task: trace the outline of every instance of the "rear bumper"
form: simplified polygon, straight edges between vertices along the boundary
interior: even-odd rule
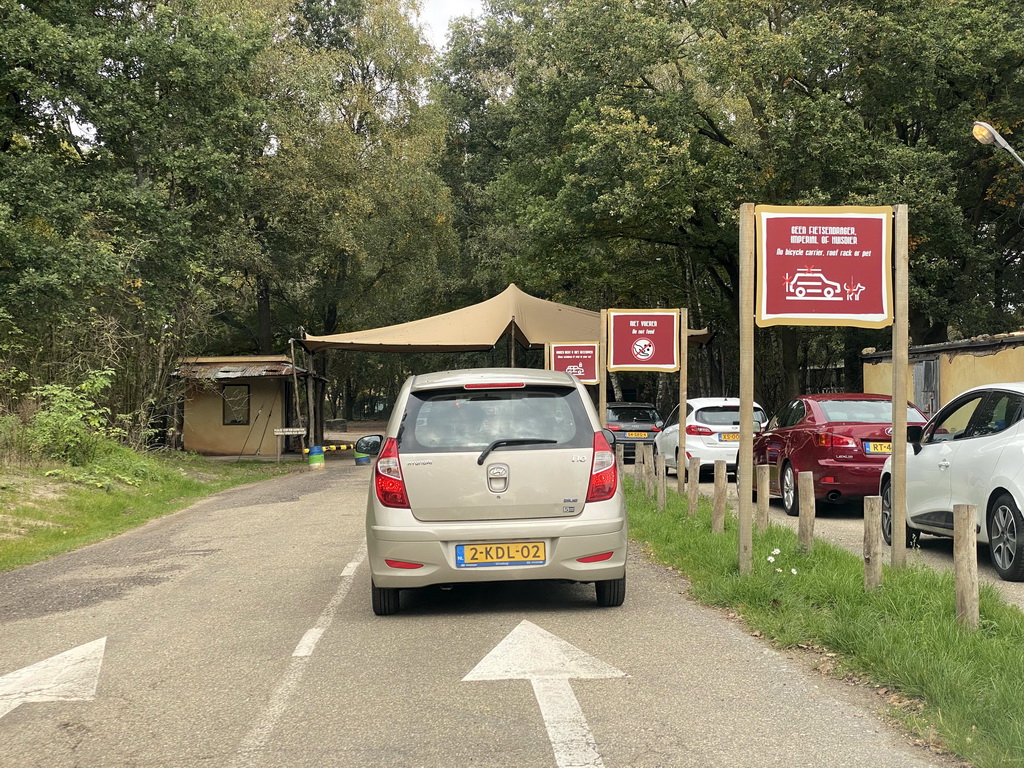
[[[637,446],[648,445],[655,446],[655,438],[653,432],[649,438],[644,439],[640,438],[627,438],[617,433],[615,435],[615,446],[623,445],[623,456],[626,458],[635,458],[638,449]]]
[[[845,501],[860,499],[866,496],[878,495],[880,477],[884,463],[862,463],[840,462],[832,460],[822,460],[814,470],[815,484],[815,497],[820,500]]]
[[[628,532],[626,521],[624,517],[611,520],[496,523],[419,526],[399,528],[367,525],[368,558],[374,585],[383,588],[412,588],[439,584],[556,579],[583,582],[621,578],[625,573]],[[544,541],[547,557],[543,564],[464,567],[456,566],[456,548],[458,544],[513,542],[520,541]],[[578,558],[605,552],[613,552],[609,559],[594,563],[579,563]],[[387,559],[418,564],[422,567],[410,569],[390,567]]]
[[[700,460],[701,468],[713,467],[716,461],[726,461],[729,471],[734,471],[737,463],[739,441],[717,445],[709,445],[703,442],[693,442],[687,441],[686,452],[689,456],[697,456]]]

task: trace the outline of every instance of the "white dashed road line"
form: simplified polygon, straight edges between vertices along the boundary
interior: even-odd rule
[[[254,765],[264,751],[267,741],[278,721],[287,708],[291,698],[302,679],[308,663],[320,638],[330,626],[338,608],[350,589],[353,581],[353,575],[366,556],[365,542],[354,559],[342,571],[339,587],[313,627],[304,634],[292,655],[292,659],[282,679],[256,723],[242,742],[231,764],[231,768],[247,768]]]

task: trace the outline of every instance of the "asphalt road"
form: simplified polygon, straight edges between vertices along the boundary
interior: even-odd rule
[[[322,471],[305,471],[226,492],[115,539],[0,577],[0,764],[3,768],[241,766],[265,767],[362,766],[409,768],[584,766],[589,768],[911,766],[954,764],[914,744],[879,718],[887,702],[868,688],[833,680],[811,670],[807,658],[773,649],[723,614],[689,600],[686,580],[632,552],[626,603],[620,608],[598,609],[591,585],[511,584],[403,593],[401,614],[378,618],[371,612],[362,517],[370,468],[331,457]],[[544,646],[527,645],[527,665],[555,649],[573,662],[607,673],[539,684],[529,679],[465,679],[510,648],[508,638],[526,630]]]

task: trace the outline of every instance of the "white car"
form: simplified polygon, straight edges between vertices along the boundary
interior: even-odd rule
[[[739,442],[739,412],[740,402],[739,398],[710,397],[688,399],[686,403],[685,446],[686,456],[683,460],[685,472],[690,457],[698,456],[702,473],[712,470],[717,459],[726,461],[728,472],[735,472]],[[661,431],[655,438],[656,451],[665,457],[665,466],[678,472],[679,462],[679,410],[678,405],[670,414]],[[768,420],[766,413],[760,405],[754,402],[753,411],[755,432],[759,432]]]
[[[922,533],[952,537],[954,504],[971,504],[977,507],[977,541],[988,544],[993,567],[1003,580],[1024,581],[1024,521],[1020,512],[1024,505],[1024,381],[975,387],[962,393],[941,409],[924,427],[908,427],[907,478],[907,546],[912,546]],[[883,466],[879,489],[883,502],[883,535],[887,543],[892,543],[891,484],[891,457]]]
[[[366,529],[373,610],[378,616],[396,613],[402,589],[470,582],[559,580],[595,584],[598,605],[617,606],[624,602],[627,546],[627,517],[623,491],[619,484],[612,431],[603,429],[588,391],[574,376],[554,371],[509,368],[448,371],[409,377],[401,389],[384,435],[369,435],[358,440],[354,450],[376,456],[368,495]]]

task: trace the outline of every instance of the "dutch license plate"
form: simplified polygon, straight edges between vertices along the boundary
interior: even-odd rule
[[[720,441],[739,441],[740,437],[740,433],[720,433]]]
[[[647,438],[649,433],[645,432],[626,432],[626,436],[630,438]]]
[[[510,543],[476,544],[456,545],[456,566],[460,568],[487,566],[530,565],[544,564],[546,551],[545,542],[514,542]]]
[[[890,454],[892,450],[891,442],[869,442],[866,447],[868,453],[881,453]]]

